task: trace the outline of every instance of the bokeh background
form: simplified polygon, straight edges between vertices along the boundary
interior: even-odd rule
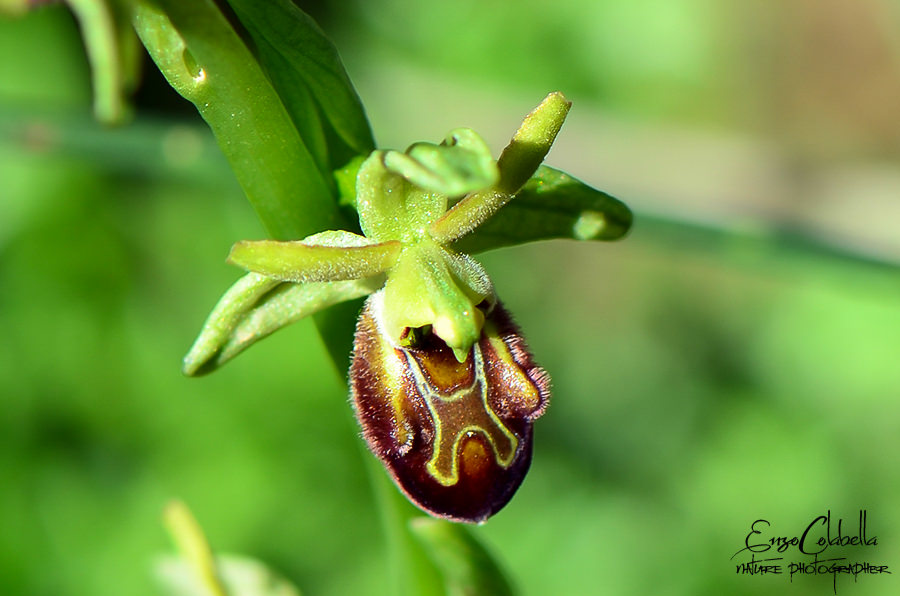
[[[832,578],[739,576],[731,559],[758,517],[772,521],[772,535],[795,535],[826,510],[852,535],[862,508],[878,546],[842,551],[854,560],[890,565],[893,575],[838,578],[837,591],[845,595],[894,594],[900,587],[900,40],[900,6],[892,0],[786,0],[732,4],[702,0],[607,0],[410,2],[406,0],[355,0],[306,6],[335,40],[365,103],[380,145],[399,148],[464,125],[477,129],[498,152],[523,116],[550,90],[563,90],[575,104],[548,162],[625,200],[637,213],[632,235],[617,244],[542,243],[485,254],[481,259],[555,384],[553,405],[537,426],[533,469],[510,506],[477,531],[524,594],[823,594],[832,592]],[[89,73],[76,24],[63,7],[50,6],[0,26],[0,594],[155,595],[153,557],[170,549],[159,518],[165,501],[180,496],[193,508],[217,549],[257,556],[313,595],[389,593],[383,532],[343,382],[308,321],[281,331],[208,378],[181,377],[180,360],[216,299],[239,275],[223,261],[232,242],[264,235],[209,133],[191,106],[173,94],[148,62],[131,125],[109,130],[91,121]]]

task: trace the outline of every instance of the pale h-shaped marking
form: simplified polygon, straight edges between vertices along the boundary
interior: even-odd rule
[[[474,379],[469,387],[458,389],[450,395],[441,395],[428,380],[415,359],[407,353],[406,358],[421,396],[425,400],[433,421],[435,432],[432,455],[426,466],[428,473],[443,486],[452,486],[459,481],[459,449],[463,438],[480,432],[491,446],[495,461],[501,468],[507,468],[512,463],[519,441],[500,420],[487,403],[487,390],[482,353],[479,345],[475,343],[473,347],[474,363]]]

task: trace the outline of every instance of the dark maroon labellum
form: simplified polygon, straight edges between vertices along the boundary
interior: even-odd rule
[[[434,516],[470,523],[482,522],[500,510],[511,498],[523,480],[531,461],[533,421],[543,413],[549,401],[549,376],[534,363],[519,332],[499,302],[487,316],[478,342],[472,346],[465,361],[459,362],[452,351],[434,333],[427,333],[411,347],[397,347],[391,343],[380,324],[383,292],[370,296],[359,318],[356,331],[354,357],[350,373],[354,406],[368,446],[384,463],[391,476],[413,503]]]

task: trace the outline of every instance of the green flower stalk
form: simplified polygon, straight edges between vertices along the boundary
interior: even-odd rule
[[[482,139],[470,129],[454,129],[441,144],[416,143],[403,152],[378,149],[357,165],[353,200],[363,235],[343,230],[324,231],[298,241],[247,241],[235,243],[228,260],[250,272],[220,300],[184,361],[187,375],[206,373],[280,327],[335,303],[369,295],[358,321],[350,380],[355,411],[370,449],[379,457],[401,490],[420,508],[438,517],[465,522],[482,522],[502,508],[515,493],[530,465],[533,422],[544,412],[549,400],[549,376],[533,362],[522,337],[498,299],[484,268],[459,248],[471,237],[479,249],[517,241],[512,231],[503,239],[503,222],[492,234],[477,236],[481,225],[504,218],[503,206],[525,200],[526,209],[512,212],[506,228],[522,232],[521,214],[543,208],[546,213],[561,211],[568,226],[564,236],[609,239],[622,236],[630,225],[631,215],[623,204],[541,164],[562,125],[571,104],[559,93],[551,93],[526,119],[496,162]],[[560,223],[545,215],[546,222],[525,226],[536,239]]]

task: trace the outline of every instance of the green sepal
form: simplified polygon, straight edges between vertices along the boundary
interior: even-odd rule
[[[428,192],[414,185],[402,176],[388,170],[384,164],[385,151],[376,150],[364,161],[359,170],[356,187],[360,227],[367,238],[376,242],[399,240],[403,242],[411,242],[423,236],[428,225],[446,211],[447,197],[441,193]]]
[[[387,170],[402,177],[423,190],[441,194],[451,198],[458,198],[470,193],[490,187],[498,182],[500,174],[497,164],[493,159],[489,147],[479,135],[470,129],[462,128],[450,132],[442,143],[438,145],[426,142],[415,143],[404,152],[386,151],[382,159]]]
[[[493,596],[511,596],[514,591],[506,575],[488,551],[476,538],[472,530],[462,525],[424,517],[410,519],[410,529],[443,576],[447,594],[452,595],[477,594],[489,594]]]
[[[193,377],[211,372],[257,341],[285,326],[334,304],[368,295],[383,285],[383,276],[336,282],[320,282],[301,284],[282,282],[251,272],[237,281],[222,297],[209,316],[188,354],[184,358],[183,373]]]
[[[616,198],[596,189],[565,173],[547,166],[541,166],[535,174],[500,212],[486,221],[470,234],[460,239],[452,245],[455,250],[472,254],[502,247],[516,245],[534,241],[561,238],[581,240],[615,240],[624,236],[632,226],[633,216],[628,207]]]

